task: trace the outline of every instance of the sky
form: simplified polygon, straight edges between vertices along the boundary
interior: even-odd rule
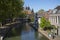
[[[31,10],[33,7],[34,11],[35,12],[36,12],[41,9],[44,9],[46,11],[50,9],[54,9],[56,6],[60,5],[60,0],[24,0],[24,7],[29,6],[30,6]]]

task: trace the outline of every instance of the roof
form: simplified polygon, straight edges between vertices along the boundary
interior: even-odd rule
[[[60,10],[60,6],[58,6],[54,9]]]

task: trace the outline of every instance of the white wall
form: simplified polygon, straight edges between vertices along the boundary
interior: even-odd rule
[[[41,18],[38,18],[38,22],[40,25],[41,21]]]
[[[52,25],[57,25],[58,23],[58,19],[57,21],[58,17],[56,16],[51,16],[50,15],[49,20]]]
[[[41,18],[38,18],[38,23],[40,28]]]

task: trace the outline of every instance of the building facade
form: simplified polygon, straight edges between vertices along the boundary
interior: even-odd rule
[[[49,20],[51,24],[51,25],[60,26],[60,11],[56,12],[58,11],[54,10],[53,11],[50,15],[49,13]]]
[[[60,8],[59,10],[60,6],[59,6],[57,7],[53,10],[54,11],[50,13],[49,16],[49,20],[51,24],[51,25],[55,25],[57,29],[57,33],[60,37]],[[56,10],[56,8],[57,8],[57,9]]]

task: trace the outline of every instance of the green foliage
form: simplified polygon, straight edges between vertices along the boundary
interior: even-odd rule
[[[16,33],[16,29],[14,27],[12,30],[13,35],[14,35],[18,34]]]
[[[44,9],[42,9],[37,12],[39,13],[43,13],[44,11]]]
[[[52,27],[54,29],[56,29],[56,26],[54,25],[49,26]]]
[[[42,16],[40,26],[41,28],[48,27],[51,25],[50,22],[43,17]]]
[[[22,13],[18,16],[21,18],[23,18],[27,16],[26,13]]]
[[[34,22],[34,17],[31,17],[31,22]]]
[[[21,11],[23,10],[23,1],[21,0],[0,0],[0,22],[6,19],[10,18],[19,17],[17,16],[21,15]]]

